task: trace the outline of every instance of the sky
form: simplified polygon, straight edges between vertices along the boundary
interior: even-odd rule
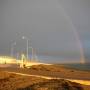
[[[3,55],[10,55],[11,49],[13,43],[16,42],[16,44],[14,47],[14,53],[20,53],[26,51],[26,40],[24,40],[23,41],[22,36],[25,36],[30,40],[29,45],[36,49],[37,54],[41,55],[58,56],[68,58],[80,58],[80,51],[81,49],[84,53],[85,58],[88,62],[90,58],[90,17],[89,19],[90,13],[90,0],[0,0],[0,54]]]

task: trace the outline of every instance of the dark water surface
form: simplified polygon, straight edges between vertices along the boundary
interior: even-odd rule
[[[83,70],[90,71],[90,63],[85,63],[87,64],[63,64],[65,67],[70,68],[81,70]]]

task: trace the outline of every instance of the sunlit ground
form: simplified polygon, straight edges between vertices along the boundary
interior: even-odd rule
[[[32,61],[28,61],[26,60],[26,61],[22,62],[22,60],[17,60],[15,58],[7,57],[7,56],[2,56],[0,57],[0,63],[1,64],[0,67],[3,67],[5,66],[8,67],[13,64],[19,65],[20,68],[22,68],[22,65],[25,64],[25,67],[27,67],[28,68],[29,67],[30,68],[32,66],[36,65],[37,67],[36,67],[38,72],[38,65],[41,65],[44,66],[44,65],[47,65],[46,67],[48,67],[48,65],[51,65],[52,66],[52,64],[40,63],[39,62],[35,62],[35,60]],[[18,72],[10,72],[10,71],[7,71],[7,73],[13,73],[13,74],[17,74],[22,76],[32,76],[32,77],[36,77],[36,78],[43,78],[43,79],[64,79],[72,82],[75,82],[83,85],[90,85],[90,80],[83,80],[83,77],[82,77],[82,80],[78,80],[78,79],[69,79],[69,78],[56,78],[56,77],[52,77],[53,76],[35,75],[33,74],[33,75],[30,75],[30,74],[18,73]],[[41,72],[45,70],[42,69]],[[55,71],[53,71],[53,74]],[[54,70],[54,68],[52,68]],[[79,74],[79,72],[78,73]],[[43,68],[43,67],[42,68]],[[45,68],[44,68],[45,69]],[[52,71],[52,70],[51,70]],[[78,77],[78,76],[77,77]]]

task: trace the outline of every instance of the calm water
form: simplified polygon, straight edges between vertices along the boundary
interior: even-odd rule
[[[90,71],[90,63],[86,63],[88,64],[63,64],[65,67],[72,68],[80,70],[85,70]]]

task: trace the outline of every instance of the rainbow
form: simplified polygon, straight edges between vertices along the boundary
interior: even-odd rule
[[[72,27],[73,32],[75,36],[76,40],[78,44],[78,46],[80,50],[80,63],[83,64],[85,63],[85,59],[84,52],[81,40],[80,39],[78,32],[75,27],[73,23],[72,22],[71,18],[69,16],[66,12],[64,8],[60,5],[58,5],[57,4],[58,8],[62,9],[63,12],[66,18],[70,23]],[[58,4],[58,2],[56,3]],[[59,2],[59,4],[60,4],[60,3]]]

